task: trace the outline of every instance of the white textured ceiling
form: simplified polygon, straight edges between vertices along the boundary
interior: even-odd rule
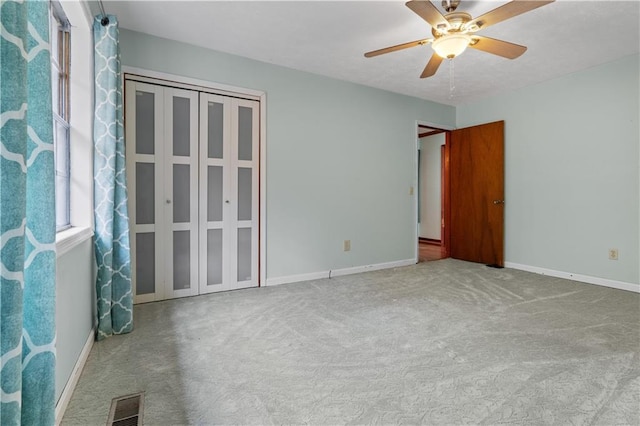
[[[478,34],[526,45],[529,49],[519,59],[511,60],[470,49],[454,60],[454,91],[451,97],[449,64],[445,60],[435,76],[425,79],[418,78],[432,53],[431,46],[425,45],[368,59],[363,57],[364,52],[431,36],[431,27],[404,5],[403,1],[124,1],[103,1],[107,13],[117,15],[121,27],[270,63],[451,105],[458,105],[492,95],[527,86],[637,53],[640,45],[640,1],[577,1],[561,0],[482,30]],[[475,17],[507,2],[504,1],[463,1],[458,9],[466,11]],[[440,0],[435,3],[441,9]]]

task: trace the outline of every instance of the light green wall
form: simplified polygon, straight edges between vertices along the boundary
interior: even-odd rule
[[[510,93],[457,108],[457,126],[462,127],[505,119],[505,259],[509,262],[632,283],[639,282],[639,106],[639,56],[635,55],[623,59]],[[619,248],[619,261],[608,260],[608,248]]]
[[[91,331],[96,318],[95,301],[95,274],[92,239],[88,239],[57,258],[56,283],[56,327],[57,331],[56,342],[56,400],[58,400],[70,376]]]
[[[416,184],[416,119],[448,126],[455,124],[455,108],[447,106],[251,60],[122,29],[120,42],[123,65],[173,74],[267,92],[267,278],[274,278],[413,258],[416,241],[415,196],[409,196],[409,187]],[[342,252],[344,239],[351,239],[352,251]]]
[[[61,2],[65,13],[71,25],[71,50],[70,55],[72,75],[70,82],[70,156],[72,175],[70,186],[71,208],[71,223],[76,228],[92,228],[93,208],[93,157],[92,127],[93,107],[93,47],[92,20],[84,7],[88,6],[81,0],[66,0]],[[57,335],[56,350],[56,400],[58,400],[69,379],[95,322],[95,265],[92,239],[88,238],[57,258],[56,285],[56,331]],[[74,234],[73,229],[62,233],[75,241],[68,233]]]
[[[146,35],[121,30],[122,64],[267,92],[267,277],[273,278],[412,258],[415,243],[414,198],[408,195],[410,186],[415,184],[415,120],[421,120],[443,125],[461,127],[505,119],[505,255],[508,262],[633,283],[639,282],[638,73],[638,55],[489,99],[455,108]],[[608,248],[619,248],[621,258],[614,262],[607,259]],[[352,251],[344,254],[341,241],[351,239]]]

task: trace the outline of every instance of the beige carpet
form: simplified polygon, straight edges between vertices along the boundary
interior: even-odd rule
[[[105,424],[111,398],[139,391],[146,391],[144,419],[147,425],[176,424],[487,424],[640,424],[640,295],[633,293],[506,269],[499,270],[455,260],[444,260],[407,267],[282,286],[237,291],[136,306],[134,332],[95,344],[62,424]]]

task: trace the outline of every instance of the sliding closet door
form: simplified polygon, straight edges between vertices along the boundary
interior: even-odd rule
[[[139,303],[254,286],[258,286],[259,162],[259,102],[127,80],[125,117],[127,169],[131,237],[132,275],[135,303]]]
[[[163,87],[136,82],[126,81],[126,116],[127,164],[130,206],[132,269],[132,278],[135,290],[134,301],[138,303],[198,294],[198,109],[197,92]]]
[[[200,289],[202,293],[258,286],[258,149],[259,115],[258,102],[200,93]]]

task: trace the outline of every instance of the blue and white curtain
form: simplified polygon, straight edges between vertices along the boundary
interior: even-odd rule
[[[48,1],[17,1],[3,0],[0,4],[0,208],[0,279],[0,339],[1,359],[0,382],[0,425],[49,425],[54,423],[55,392],[55,216],[54,183],[55,179],[52,120],[51,76],[48,12]]]
[[[102,26],[102,15],[94,18],[94,63],[95,85],[94,140],[94,204],[95,226],[95,254],[98,268],[96,286],[98,319],[97,340],[113,335],[130,332],[133,326],[131,273],[126,180],[125,170],[122,91],[117,18],[109,15]]]

